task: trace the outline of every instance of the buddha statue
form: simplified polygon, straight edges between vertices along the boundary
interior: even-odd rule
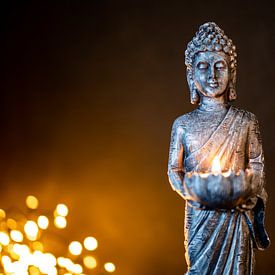
[[[188,269],[187,274],[252,274],[254,265],[254,249],[266,249],[269,245],[269,239],[264,227],[264,213],[267,196],[264,188],[265,184],[264,173],[264,159],[258,121],[255,115],[247,111],[232,106],[231,102],[236,99],[236,77],[237,59],[236,48],[232,42],[214,22],[209,22],[201,25],[193,39],[188,44],[185,54],[185,63],[187,67],[187,79],[190,91],[191,103],[197,105],[196,109],[177,118],[173,124],[171,138],[168,167],[168,175],[171,186],[186,202],[185,213],[185,242],[186,258]],[[235,172],[249,170],[257,176],[253,178],[259,187],[256,192],[245,198],[245,202],[230,209],[209,208],[199,202],[189,200],[184,184],[184,177],[186,173],[211,173],[211,165],[215,156],[219,157],[221,169],[225,172],[229,170]]]

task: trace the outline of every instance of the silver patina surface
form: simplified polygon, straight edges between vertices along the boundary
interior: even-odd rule
[[[187,78],[190,90],[191,103],[199,105],[195,110],[178,118],[174,122],[172,129],[168,168],[169,180],[173,189],[186,201],[185,222],[185,239],[186,259],[188,266],[187,274],[252,274],[254,265],[254,249],[266,249],[269,245],[269,240],[264,227],[264,217],[265,205],[267,196],[264,187],[264,158],[258,122],[254,114],[237,108],[231,105],[231,101],[236,100],[236,49],[232,42],[215,23],[210,22],[202,25],[188,46],[185,55],[185,63],[187,67]],[[217,155],[219,157],[223,171],[231,170],[234,174],[230,179],[237,182],[257,186],[250,192],[238,193],[238,198],[233,202],[234,197],[224,197],[227,193],[222,191],[222,187],[215,188],[215,193],[210,193],[216,184],[222,184],[222,176],[220,181],[215,176],[215,185],[212,181],[205,190],[203,199],[196,199],[196,189],[205,180],[198,180],[197,176],[185,178],[185,173],[210,173],[213,160]],[[248,169],[254,176],[248,181],[237,179],[235,175]],[[230,192],[231,186],[228,179],[223,183]],[[226,201],[227,207],[223,207],[222,201]],[[190,191],[195,194],[190,197]],[[212,180],[210,176],[208,182]]]

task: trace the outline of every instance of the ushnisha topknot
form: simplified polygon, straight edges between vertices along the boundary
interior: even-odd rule
[[[229,84],[228,100],[231,101],[235,100],[237,96],[236,93],[236,73],[237,63],[236,56],[237,58],[236,48],[231,39],[230,39],[225,35],[223,30],[214,22],[207,22],[199,27],[199,29],[196,33],[192,40],[188,43],[187,48],[185,52],[185,63],[187,67],[187,79],[189,84],[190,90],[191,104],[198,104],[200,101],[199,93],[197,92],[192,79],[192,68],[194,60],[195,55],[200,52],[206,51],[219,52],[223,52],[228,55],[230,59],[230,63],[231,79]]]
[[[192,66],[193,60],[196,53],[203,51],[222,51],[230,56],[230,65],[231,69],[236,68],[237,64],[236,56],[237,58],[236,48],[231,39],[230,39],[225,35],[223,30],[214,22],[209,22],[199,26],[199,30],[193,38],[188,44],[187,48],[185,52],[185,63],[187,67]]]

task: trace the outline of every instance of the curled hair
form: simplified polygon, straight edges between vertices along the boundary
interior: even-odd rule
[[[227,37],[224,32],[216,23],[212,22],[208,22],[200,26],[198,31],[193,39],[188,43],[187,48],[185,52],[185,63],[187,67],[187,78],[190,90],[191,103],[196,104],[200,102],[200,97],[193,80],[192,72],[192,68],[195,56],[199,52],[208,51],[223,52],[230,57],[230,62],[231,78],[229,83],[228,100],[231,101],[235,100],[237,96],[236,93],[236,73],[237,63],[236,56],[237,58],[236,48],[234,44],[233,46],[232,40]]]

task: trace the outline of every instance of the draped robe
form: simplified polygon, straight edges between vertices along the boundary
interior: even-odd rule
[[[184,149],[189,144],[184,144],[184,138],[186,122],[191,117],[187,115],[179,117],[174,123],[171,138],[168,171],[169,180],[173,188],[185,199],[185,191],[182,184],[184,173],[189,172],[209,172],[214,157],[218,156],[221,161],[221,167],[225,170],[231,169],[236,172],[240,170],[250,169],[256,174],[261,186],[257,196],[250,198],[247,203],[237,208],[228,210],[220,209],[206,209],[194,201],[187,201],[185,211],[185,239],[186,259],[188,266],[187,274],[252,274],[254,263],[254,248],[263,249],[269,245],[269,240],[264,227],[264,211],[266,199],[266,193],[264,189],[264,161],[259,129],[256,117],[251,113],[231,106],[222,121],[202,146],[189,154],[182,156]]]

